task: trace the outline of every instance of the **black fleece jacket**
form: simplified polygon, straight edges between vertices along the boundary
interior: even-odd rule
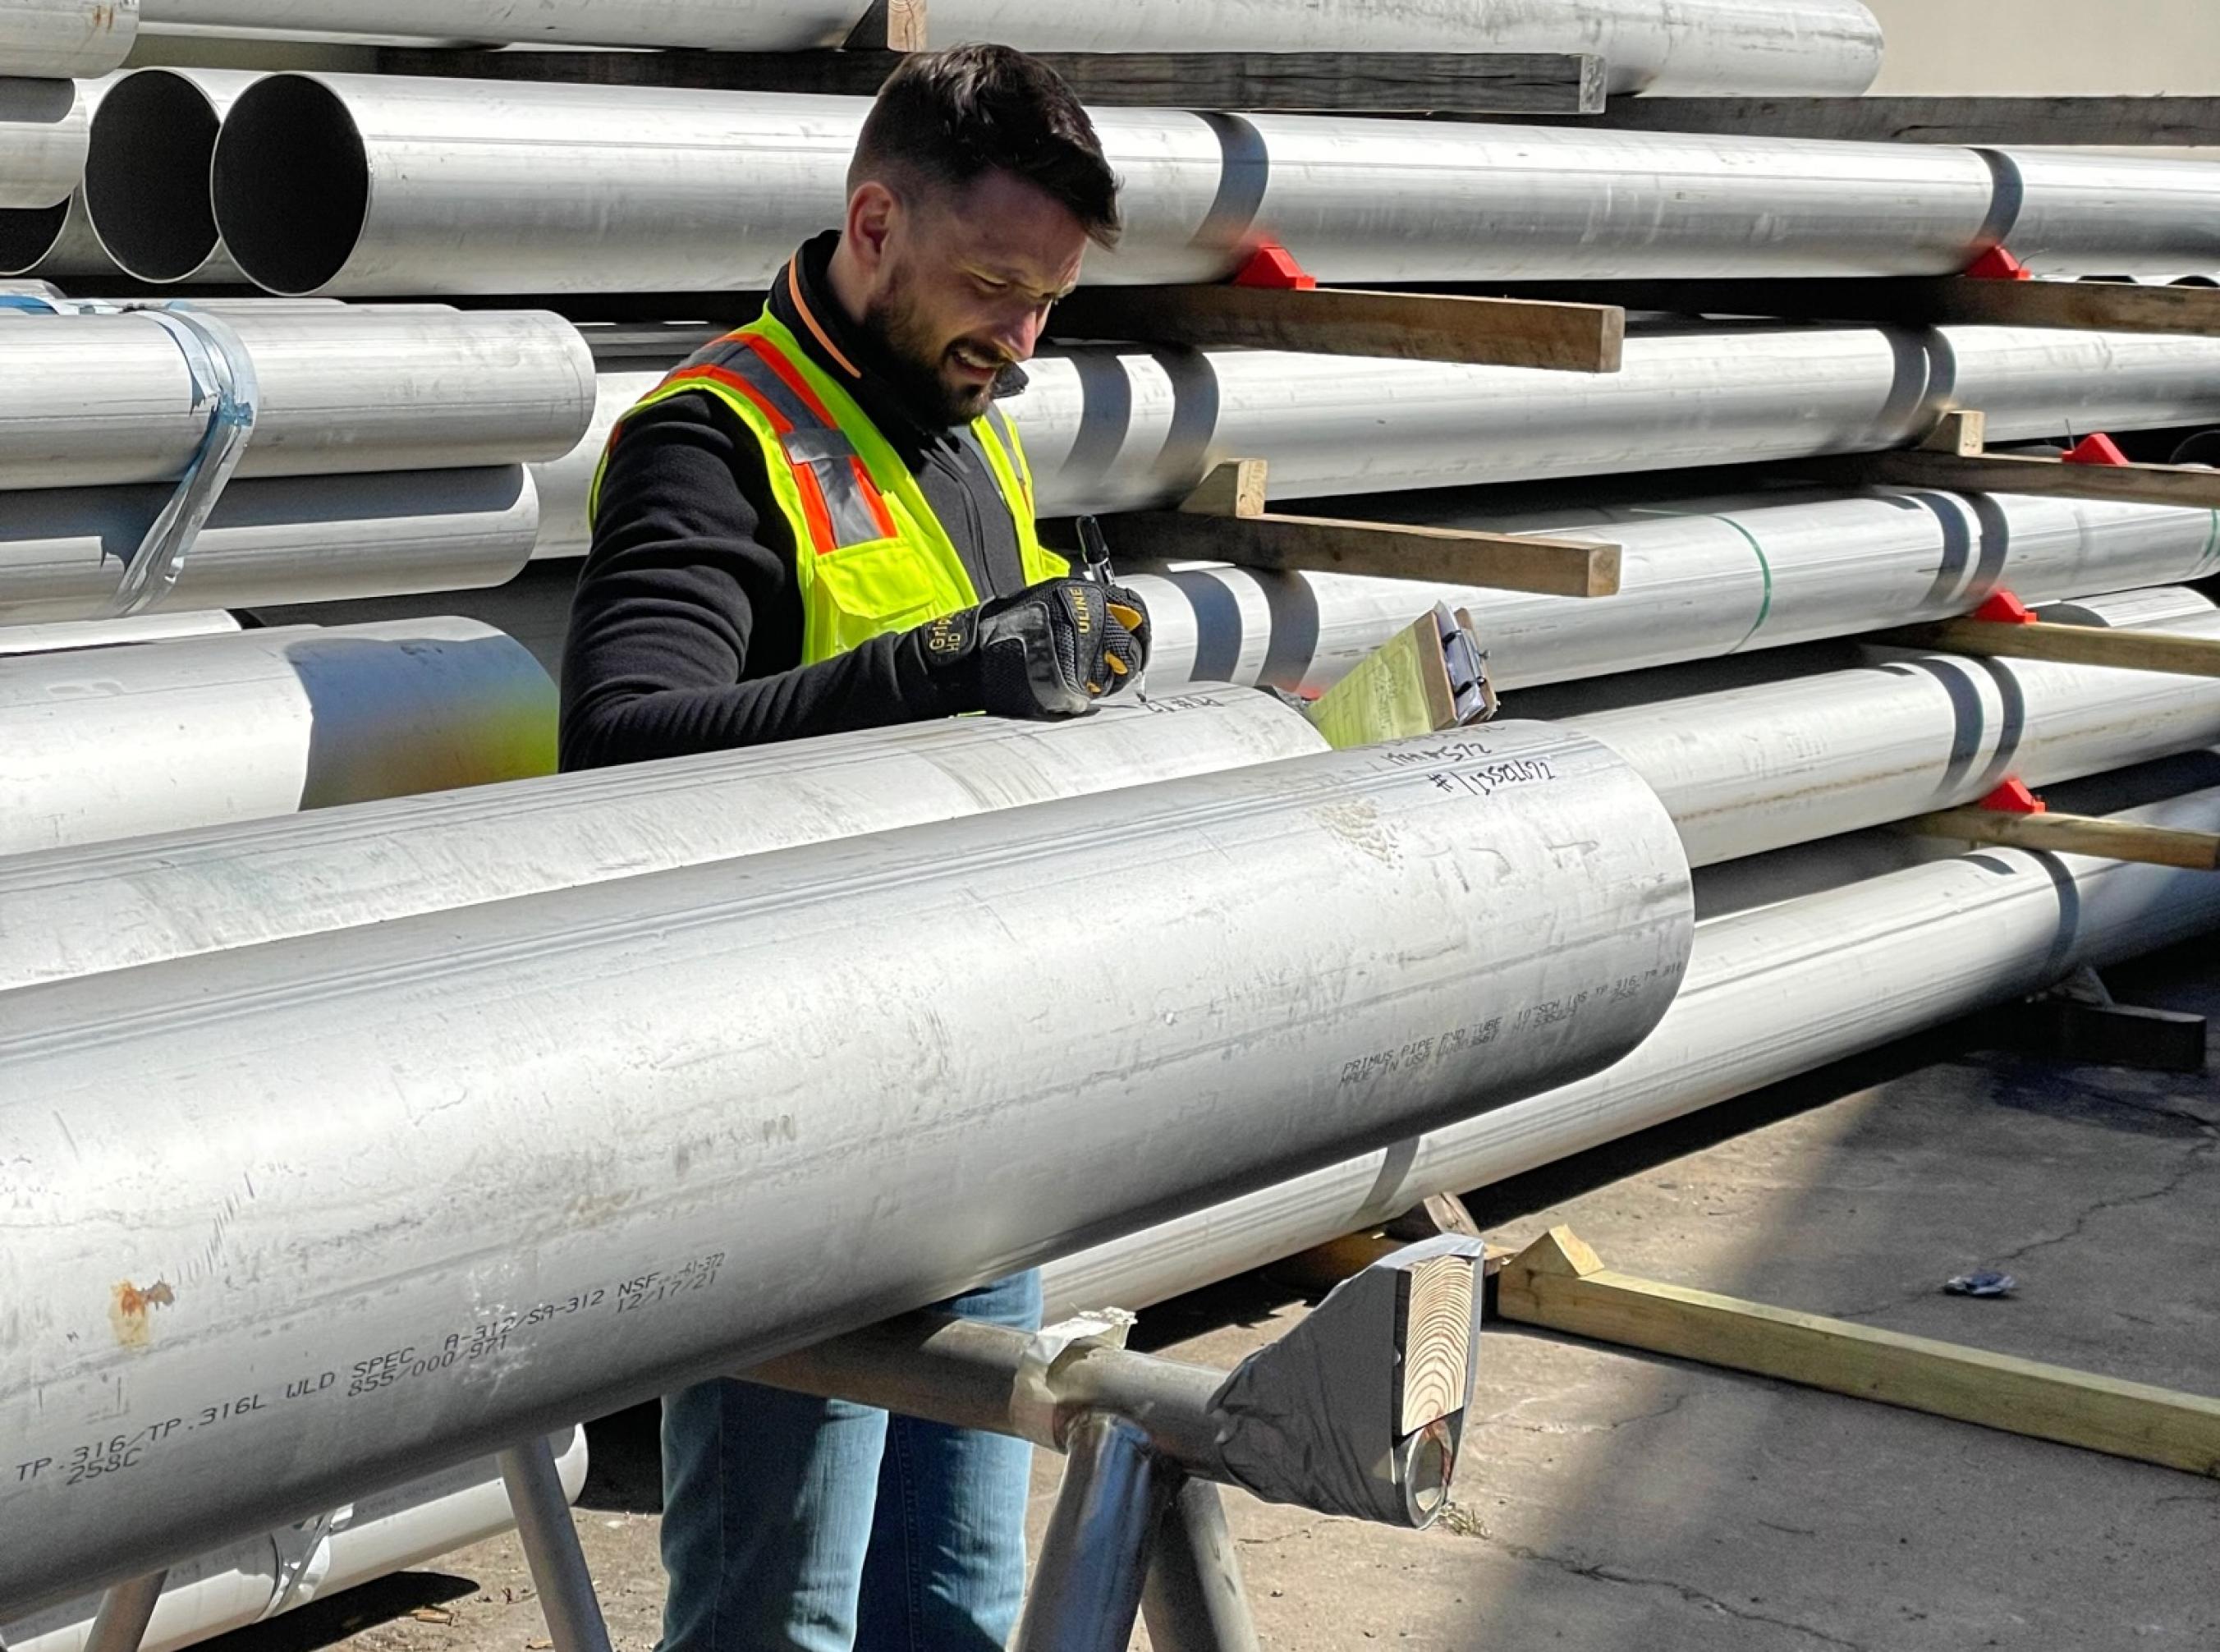
[[[678,395],[626,419],[607,464],[593,542],[574,595],[563,670],[559,758],[569,770],[940,717],[977,709],[975,688],[930,672],[914,633],[890,633],[814,666],[801,665],[803,623],[790,527],[770,494],[761,445],[719,399],[700,392]],[[768,306],[819,365],[844,385],[910,468],[984,601],[1024,587],[1017,536],[995,478],[967,427],[951,430],[898,399],[882,346],[843,313],[826,277],[837,231],[808,242],[776,280]],[[1023,388],[1023,377],[1012,369],[997,396]]]

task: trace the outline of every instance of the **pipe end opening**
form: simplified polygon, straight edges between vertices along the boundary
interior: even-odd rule
[[[304,75],[279,74],[258,81],[240,95],[224,121],[215,150],[212,180],[215,221],[233,259],[251,282],[284,296],[313,295],[340,274],[359,240],[365,221],[369,189],[368,157],[360,134],[342,98],[321,81]]]

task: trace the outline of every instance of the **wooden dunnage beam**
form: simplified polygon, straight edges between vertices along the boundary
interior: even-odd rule
[[[1958,145],[2005,144],[2192,146],[2211,144],[2220,126],[2220,97],[2195,96],[1961,97],[1618,97],[1600,116],[1568,123],[1629,129]]]
[[[1647,1280],[1613,1271],[1569,1230],[1560,1226],[1519,1252],[1498,1277],[1498,1318],[1749,1373],[2204,1475],[2220,1477],[2220,1400],[2180,1393]]]
[[[1889,646],[1991,657],[2022,658],[2195,676],[2220,676],[2220,638],[2047,622],[2030,624],[1959,618],[1877,633],[1870,640]]]
[[[1768,316],[1802,320],[1857,321],[1894,325],[1987,324],[2078,330],[2220,335],[2220,288],[2144,284],[2111,281],[2016,280],[1953,277],[1931,278],[1683,280],[1543,284],[1516,289],[1519,296],[1603,300],[1629,308],[1695,314]]]
[[[1797,462],[1775,468],[1832,483],[1925,488],[1962,492],[1995,492],[2073,497],[2207,509],[2220,508],[2220,470],[2196,466],[2070,464],[2054,458],[1987,452],[1961,454],[1916,449],[1903,449]]]
[[[1902,829],[1915,835],[1955,839],[1974,844],[2096,857],[2190,870],[2220,870],[2220,833],[2160,827],[2131,821],[2049,813],[2027,814],[1963,807],[1922,816],[1903,823]]]
[[[1054,335],[1200,346],[1264,347],[1306,352],[1506,365],[1593,373],[1619,371],[1624,334],[1624,309],[1613,305],[1326,288],[1295,290],[1226,285],[1085,287],[1058,303],[1049,327]]]
[[[1345,572],[1583,597],[1612,596],[1618,589],[1621,555],[1618,545],[1519,537],[1463,530],[1291,514],[1271,511],[1265,505],[1267,468],[1262,460],[1239,459],[1218,464],[1177,510],[1134,513],[1118,518],[1121,539],[1154,559],[1218,561],[1269,570]]]
[[[1047,53],[1033,53],[1058,72],[1087,103],[1097,105],[1388,114],[1593,115],[1605,108],[1603,59],[1590,54],[1288,52]],[[682,50],[613,53],[552,50],[491,51],[393,47],[377,53],[380,73],[868,96],[875,93],[901,53],[857,41],[848,49],[776,53]]]

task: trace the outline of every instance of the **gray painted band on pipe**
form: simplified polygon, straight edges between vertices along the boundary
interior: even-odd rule
[[[152,610],[254,607],[483,588],[505,583],[527,561],[539,523],[537,494],[525,466],[271,479],[234,483],[223,492],[167,595]],[[98,617],[116,591],[119,569],[170,494],[159,485],[0,494],[0,626]]]
[[[1111,1305],[1135,1309],[1390,1219],[1434,1192],[1472,1190],[2061,980],[2083,963],[2099,966],[2189,938],[2220,925],[2220,879],[2211,873],[1995,849],[1912,866],[1927,851],[1898,838],[1869,846],[1869,857],[1908,869],[1701,923],[1684,988],[1656,1031],[1629,1057],[1597,1076],[1049,1263],[1045,1282],[1051,1318]],[[2220,822],[2220,790],[2135,812],[2132,818],[2209,831]],[[1706,886],[1734,879],[1738,867],[1704,874]],[[1824,864],[1830,846],[1803,851]]]
[[[1200,282],[1226,276],[1263,234],[1279,240],[1319,280],[1371,284],[1767,276],[1947,275],[1963,271],[2010,228],[2014,253],[2042,273],[2177,272],[2214,266],[2220,166],[2198,161],[2011,159],[1951,147],[1277,115],[1106,109],[1092,112],[1108,159],[1121,178],[1126,230],[1117,253],[1090,255],[1084,278],[1095,282]],[[218,142],[212,174],[215,216],[234,255],[253,279],[275,291],[338,295],[689,291],[764,288],[798,242],[842,221],[849,162],[870,100],[820,96],[302,72],[268,76],[240,97]]]
[[[1597,1069],[1639,1042],[1670,1002],[1689,944],[1688,875],[1669,821],[1640,779],[1603,748],[1538,725],[1300,758],[1130,792],[1113,813],[1081,798],[32,988],[9,995],[0,1107],[16,1194],[0,1213],[0,1435],[10,1462],[59,1465],[0,1480],[9,1613],[518,1437],[831,1335],[1116,1232]],[[131,1462],[94,1478],[68,1474],[87,1406]]]
[[[555,689],[521,645],[477,621],[435,618],[346,627],[245,632],[119,647],[20,655],[0,659],[0,856],[546,772],[552,767]]]
[[[255,433],[240,464],[239,477],[469,467],[553,458],[574,447],[591,416],[596,387],[590,354],[575,329],[552,313],[529,311],[458,312],[440,306],[347,306],[255,302],[215,308],[251,352],[262,390]],[[8,361],[9,396],[0,402],[0,490],[130,484],[174,480],[199,445],[205,426],[183,356],[147,315],[34,315],[0,310],[0,351]]]
[[[930,26],[937,45],[990,40],[1031,50],[1288,50],[1589,52],[1606,59],[1613,92],[1853,94],[1867,90],[1880,70],[1880,24],[1859,0],[1126,0],[1112,8],[1078,0],[936,0]],[[839,45],[864,11],[858,0],[145,0],[148,23],[399,36],[452,37],[536,46],[571,44],[771,51]]]

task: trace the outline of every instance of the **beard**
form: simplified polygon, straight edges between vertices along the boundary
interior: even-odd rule
[[[1001,354],[994,346],[976,339],[942,340],[910,296],[906,281],[898,275],[870,305],[863,318],[864,328],[878,340],[889,362],[896,391],[906,403],[947,427],[964,426],[985,413],[1008,368],[988,386],[952,382],[949,375],[955,349],[960,345],[993,356]]]

